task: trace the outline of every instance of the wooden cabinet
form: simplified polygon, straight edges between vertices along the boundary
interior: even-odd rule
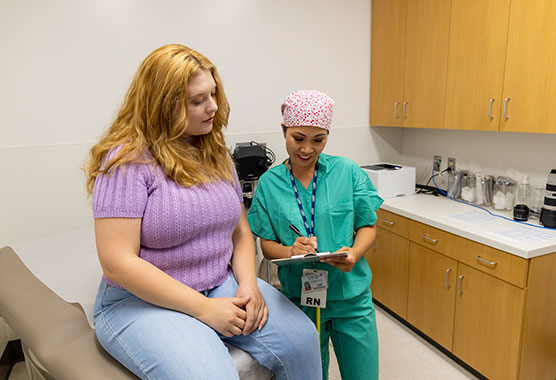
[[[503,97],[506,102],[506,112],[501,121],[500,130],[505,131],[556,133],[556,114],[554,110],[556,99],[556,53],[554,48],[556,44],[556,2],[541,0],[512,0],[508,37]]]
[[[372,48],[371,61],[371,90],[370,121],[371,125],[392,126],[401,126],[403,122],[402,111],[404,76],[406,19],[406,12],[407,0],[373,0],[372,5],[371,44]]]
[[[402,217],[394,213],[379,210],[377,223],[378,229],[376,244],[367,256],[373,272],[373,294],[376,299],[472,367],[490,379],[518,379],[527,286],[531,281],[528,260],[461,237],[432,226]],[[545,279],[538,282],[538,288],[546,287],[545,280],[550,277],[551,272],[544,275]],[[535,335],[535,325],[529,335],[534,343],[540,338]],[[552,328],[553,322],[544,321],[544,331]],[[556,270],[556,254],[552,267],[548,271]],[[527,373],[534,371],[537,367],[528,366]],[[547,359],[553,353],[548,349],[545,354]],[[407,243],[409,247],[408,259],[405,258]],[[535,301],[536,308],[540,307],[540,301]],[[531,348],[530,357],[536,353]],[[540,264],[538,270],[544,270]]]
[[[456,245],[457,245],[455,236],[440,229],[421,223],[412,220],[410,223],[410,240],[425,247],[439,252],[455,259],[457,258]]]
[[[374,126],[401,126],[427,128],[443,128],[450,13],[450,1],[442,0],[424,0],[418,1],[396,0],[373,0],[372,5],[371,101],[370,114],[370,124]]]
[[[528,291],[523,336],[520,372],[520,379],[525,380],[529,379],[552,380],[556,378],[556,253],[542,256],[531,259],[528,281]]]
[[[505,56],[507,41],[510,6],[510,0],[452,0],[447,78],[445,120],[445,128],[452,129],[485,130],[498,130],[502,113],[502,90],[504,78]]]
[[[391,126],[525,132],[556,133],[556,113],[552,111],[556,102],[556,24],[556,2],[541,0],[423,0],[419,1],[385,0],[372,0],[371,98],[370,125],[375,126]]]
[[[455,285],[455,278],[458,262],[432,250],[411,242],[410,247],[408,305],[407,320],[413,325],[447,349],[451,351],[454,317]]]
[[[456,303],[453,337],[453,354],[467,363],[489,379],[517,379],[521,341],[521,334],[526,290],[522,289],[458,262]]]
[[[400,316],[406,318],[407,312],[408,272],[409,248],[409,242],[407,237],[409,221],[396,215],[380,211],[378,214],[377,227],[378,225],[377,237],[374,244],[366,254],[366,258],[373,273],[371,287],[373,298],[377,300]]]

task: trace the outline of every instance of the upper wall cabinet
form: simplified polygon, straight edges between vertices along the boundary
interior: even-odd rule
[[[371,125],[402,126],[404,119],[402,109],[404,77],[405,45],[406,15],[406,0],[373,0],[372,4],[371,43],[372,48],[371,61],[371,96],[370,115]]]
[[[443,128],[444,114],[447,62],[450,18],[450,1],[442,0],[423,0],[419,1],[397,0],[373,0],[372,9],[371,99],[370,118],[371,125],[416,127],[425,128]]]
[[[556,1],[538,0],[511,0],[511,7],[503,98],[503,109],[500,130],[505,131],[510,131],[556,133]]]
[[[510,0],[452,0],[448,68],[446,94],[445,128],[453,129],[498,130],[503,109],[502,90],[504,75],[505,56],[510,8]]]
[[[371,110],[370,125],[527,132],[556,133],[556,0],[405,0],[372,0]]]

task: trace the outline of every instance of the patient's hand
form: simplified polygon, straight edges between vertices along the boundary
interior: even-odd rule
[[[230,337],[234,335],[239,335],[242,333],[246,323],[247,313],[244,309],[250,298],[249,296],[245,297],[233,297],[207,298],[208,307],[207,307],[205,312],[200,315],[198,319],[205,323],[218,332],[226,337]]]
[[[235,297],[249,297],[249,301],[247,303],[245,308],[247,312],[246,324],[243,330],[243,335],[248,335],[257,328],[261,329],[267,321],[268,315],[268,310],[264,298],[256,285],[254,286],[247,286],[240,283]]]

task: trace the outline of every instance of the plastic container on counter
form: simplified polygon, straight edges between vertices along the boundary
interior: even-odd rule
[[[447,193],[449,197],[456,199],[461,199],[461,192],[463,184],[463,177],[468,172],[460,170],[456,170],[448,173],[448,182]]]
[[[514,205],[514,196],[516,188],[516,181],[508,177],[503,176],[499,176],[495,181],[493,186],[493,190],[492,205],[494,209],[499,210],[512,210]]]
[[[476,183],[475,176],[471,173],[465,173],[462,180],[463,180],[462,184],[461,193],[461,199],[466,202],[473,203],[475,200],[475,193]]]

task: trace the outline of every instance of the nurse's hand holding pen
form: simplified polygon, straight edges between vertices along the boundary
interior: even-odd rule
[[[317,237],[297,237],[293,244],[291,248],[291,256],[299,255],[303,255],[315,252],[317,247]]]
[[[304,237],[298,229],[292,224],[290,224],[289,227],[298,237],[294,242],[291,248],[290,257],[292,256],[310,254],[310,253],[319,252],[317,248],[317,237]]]

